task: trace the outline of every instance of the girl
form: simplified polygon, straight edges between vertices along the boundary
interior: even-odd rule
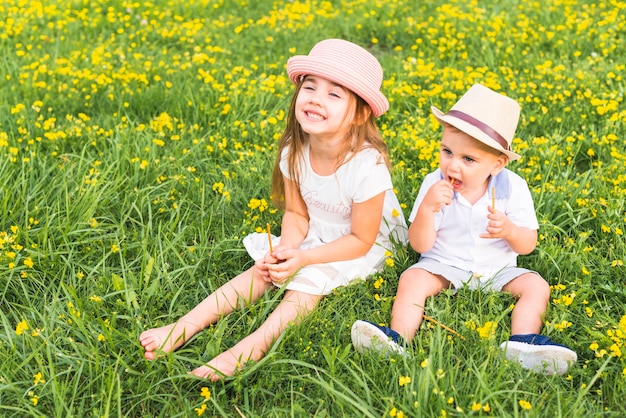
[[[190,373],[215,381],[224,376],[231,376],[248,361],[262,359],[274,340],[291,324],[296,324],[314,309],[323,296],[357,278],[364,278],[380,268],[392,240],[405,243],[407,227],[397,199],[392,189],[387,148],[375,125],[374,118],[383,114],[390,106],[381,91],[382,69],[376,58],[364,49],[345,40],[329,39],[317,43],[307,56],[294,56],[287,61],[287,73],[297,87],[289,111],[286,128],[281,138],[273,175],[272,189],[276,204],[284,210],[280,238],[275,237],[272,252],[266,234],[253,234],[243,239],[246,249],[255,260],[254,266],[224,284],[176,322],[143,332],[139,338],[148,360],[156,358],[158,350],[169,352],[178,348],[201,330],[228,314],[239,305],[252,303],[273,287],[287,286],[283,299],[260,327],[231,348]]]

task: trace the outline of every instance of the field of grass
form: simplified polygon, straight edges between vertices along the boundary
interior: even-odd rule
[[[281,416],[448,417],[460,416],[571,417],[626,417],[626,225],[626,80],[626,2],[616,0],[596,2],[567,0],[421,1],[342,0],[338,1],[155,0],[151,2],[112,0],[0,1],[0,416],[92,417]],[[506,295],[472,292],[446,293],[428,302],[427,314],[461,334],[464,339],[428,321],[423,324],[410,357],[388,358],[355,352],[350,343],[350,326],[356,318],[388,323],[399,274],[417,259],[410,248],[396,247],[382,273],[332,293],[301,325],[288,329],[262,361],[248,365],[232,379],[212,384],[186,374],[257,327],[282,297],[277,291],[196,336],[180,350],[156,362],[145,361],[137,338],[142,330],[174,320],[251,262],[241,243],[242,237],[269,224],[279,234],[281,214],[269,203],[271,165],[293,87],[284,72],[288,56],[307,53],[319,39],[343,37],[370,49],[380,60],[386,74],[383,89],[392,107],[378,122],[391,151],[394,184],[407,217],[423,176],[436,166],[440,128],[430,114],[430,105],[446,110],[476,81],[507,94],[522,103],[522,115],[513,148],[524,157],[508,165],[530,184],[541,225],[538,248],[519,263],[542,273],[553,289],[543,333],[577,351],[580,361],[564,376],[540,376],[503,360],[498,344],[508,338],[512,299]]]

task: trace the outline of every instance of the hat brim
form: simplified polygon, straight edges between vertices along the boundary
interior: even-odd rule
[[[504,149],[500,144],[478,128],[463,120],[445,114],[440,110],[434,106],[431,106],[431,111],[433,115],[441,124],[446,123],[453,126],[472,137],[490,147],[506,155],[509,160],[515,160],[521,158],[521,156],[515,152]]]
[[[389,108],[389,103],[386,97],[378,90],[372,88],[371,86],[377,83],[375,80],[360,80],[354,77],[354,70],[344,66],[339,62],[313,57],[298,55],[290,58],[287,63],[287,72],[290,79],[294,84],[298,84],[302,77],[308,75],[318,76],[327,79],[348,89],[359,96],[371,107],[373,115],[377,117],[386,112]]]

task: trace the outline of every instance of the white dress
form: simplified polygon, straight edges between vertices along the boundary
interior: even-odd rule
[[[407,242],[407,227],[401,207],[393,190],[390,173],[382,160],[378,163],[379,153],[373,149],[367,149],[360,152],[347,163],[341,166],[334,175],[320,176],[312,170],[309,157],[309,146],[303,152],[302,170],[300,191],[308,210],[309,218],[309,231],[299,248],[306,249],[318,247],[350,233],[352,204],[366,201],[385,191],[383,215],[376,242],[367,254],[356,259],[311,265],[301,268],[286,285],[289,289],[317,295],[327,295],[336,287],[343,286],[358,278],[365,278],[381,269],[385,258],[385,250],[391,250],[390,236],[396,242],[404,244]],[[250,256],[256,260],[263,258],[269,249],[267,234],[254,233],[244,238],[243,243]],[[283,175],[289,179],[284,150],[280,166]],[[273,245],[278,245],[280,237],[273,237]]]

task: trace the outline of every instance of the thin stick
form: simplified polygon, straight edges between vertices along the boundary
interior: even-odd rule
[[[492,213],[495,213],[496,209],[495,208],[495,186],[492,186],[491,190],[492,206]]]
[[[267,222],[266,227],[268,237],[270,253],[274,252],[273,251],[273,248],[271,235],[270,230],[270,224],[268,223]]]
[[[460,337],[461,339],[465,340],[465,337],[460,334],[449,327],[445,325],[426,315],[423,315],[424,319],[425,319],[435,324],[440,326],[451,333],[456,335]]]

